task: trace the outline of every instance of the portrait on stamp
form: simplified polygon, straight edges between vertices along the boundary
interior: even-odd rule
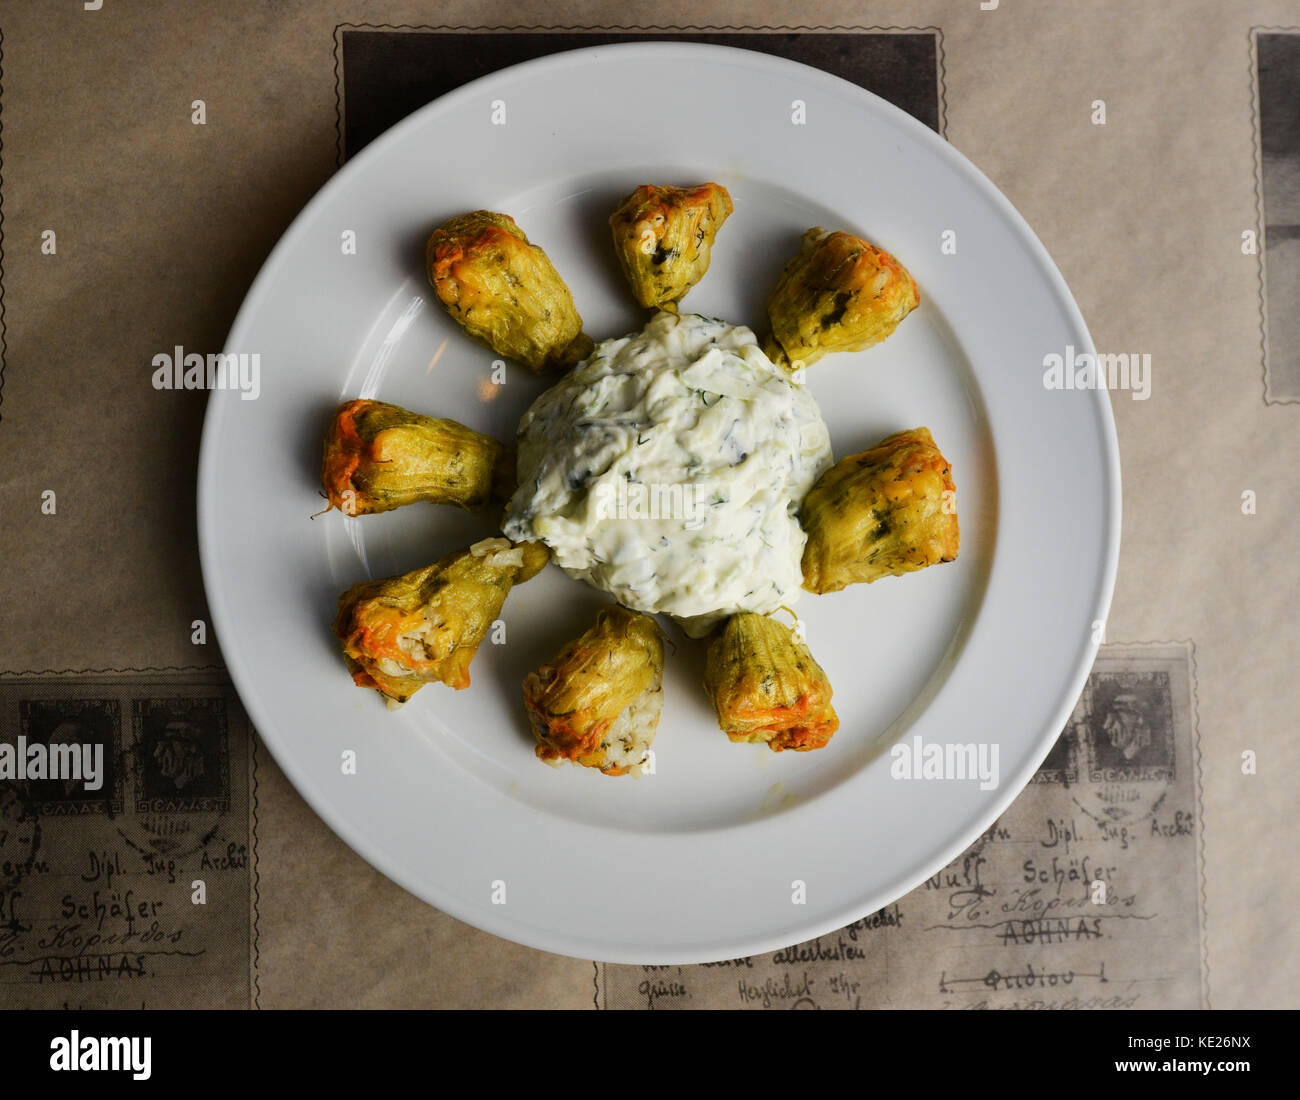
[[[230,779],[227,719],[224,699],[218,697],[161,698],[133,700],[135,795],[136,811],[142,813],[180,811],[224,812],[230,805]]]

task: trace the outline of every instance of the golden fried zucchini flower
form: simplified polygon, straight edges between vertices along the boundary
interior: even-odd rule
[[[594,626],[525,678],[522,697],[538,744],[535,751],[539,759],[556,767],[565,760],[615,776],[627,774],[640,775],[645,770],[662,708],[662,673],[664,661],[661,631],[652,618],[617,605],[601,610]]]
[[[702,278],[709,268],[712,242],[719,228],[734,209],[727,188],[713,182],[687,188],[642,185],[625,198],[609,218],[616,254],[640,306],[677,312],[677,302]]]
[[[802,559],[804,588],[815,593],[836,592],[847,585],[901,574],[956,559],[959,548],[959,528],[951,466],[935,445],[929,430],[923,427],[893,435],[867,451],[843,459],[822,475],[803,501],[799,520],[808,536]]]
[[[355,400],[343,403],[335,413],[325,438],[321,480],[331,505],[352,516],[386,511],[417,501],[457,505],[474,511],[493,498],[507,500],[515,488],[515,450],[456,422],[415,414],[398,406],[371,400]]]
[[[479,645],[498,616],[511,586],[529,580],[547,564],[549,553],[540,542],[514,544],[500,537],[486,539],[446,556],[434,564],[397,577],[358,583],[341,596],[334,628],[356,685],[379,690],[392,703],[403,704],[426,683],[439,681],[459,690],[470,685],[469,666]]]
[[[542,248],[529,242],[510,216],[487,211],[476,211],[450,219],[432,232],[425,251],[427,276],[444,308],[469,336],[507,358],[517,360],[538,373],[566,370],[590,354],[594,342],[582,332],[582,321],[568,289]]]
[[[732,616],[710,642],[706,652],[705,689],[715,709],[720,727],[733,742],[765,743],[774,751],[807,751],[824,747],[838,728],[840,722],[831,704],[832,688],[825,673],[790,627],[764,615],[745,611]]]
[[[860,351],[884,340],[919,303],[919,288],[904,267],[889,254],[846,232],[829,232],[817,226],[804,233],[802,251],[786,264],[767,305],[771,331],[762,348],[773,362],[791,369],[812,364],[826,354],[839,351]]]

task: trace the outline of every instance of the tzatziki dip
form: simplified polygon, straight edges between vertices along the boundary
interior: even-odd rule
[[[716,622],[741,610],[768,613],[797,599],[802,583],[800,560],[806,539],[796,516],[804,496],[833,460],[827,430],[813,395],[765,357],[750,329],[697,315],[658,312],[640,333],[607,341],[535,402],[521,420],[518,435],[518,488],[508,505],[504,533],[514,541],[542,540],[567,574],[590,583],[633,610],[672,615],[691,637],[703,636]]]

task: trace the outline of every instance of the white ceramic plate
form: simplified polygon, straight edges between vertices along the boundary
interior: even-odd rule
[[[343,168],[297,218],[258,276],[230,334],[227,351],[260,355],[260,397],[214,392],[205,421],[199,483],[199,520],[204,578],[222,651],[253,722],[300,793],[351,846],[399,884],[459,919],[518,942],[578,957],[636,963],[699,962],[774,949],[835,929],[898,898],[960,852],[1014,799],[1060,732],[1094,658],[1093,623],[1106,617],[1118,552],[1120,485],[1114,426],[1105,392],[1045,390],[1043,356],[1092,346],[1084,322],[1051,259],[1012,207],[954,148],[900,110],[836,77],[762,53],[700,45],[638,43],[578,50],[507,69],[445,96],[395,127]],[[471,208],[509,212],[566,277],[593,338],[622,335],[644,324],[612,256],[606,218],[618,200],[640,182],[686,184],[708,180],[728,186],[737,209],[717,238],[711,270],[682,308],[761,328],[765,297],[804,229],[816,224],[858,233],[900,257],[921,285],[922,303],[886,344],[861,354],[831,356],[808,370],[838,458],[924,423],[953,465],[963,541],[957,562],[797,603],[811,648],[832,679],[841,728],[826,750],[801,755],[730,743],[719,731],[701,687],[703,645],[684,641],[669,656],[654,775],[637,780],[538,763],[520,701],[521,678],[589,624],[607,599],[551,566],[507,599],[507,644],[481,646],[467,691],[428,686],[397,714],[351,683],[329,628],[338,595],[357,580],[412,570],[494,531],[492,519],[424,504],[358,520],[317,512],[321,434],[339,400],[374,396],[508,439],[542,383],[514,364],[499,391],[487,385],[493,359],[444,316],[425,280],[421,246],[434,224]],[[999,747],[999,781],[893,779],[891,746],[981,742]],[[792,101],[805,101],[807,124],[791,123]],[[506,125],[492,124],[493,101],[505,102]],[[956,231],[956,254],[940,250],[945,230]],[[355,775],[342,770],[344,751],[356,752]],[[355,232],[355,256],[340,248],[347,230]]]

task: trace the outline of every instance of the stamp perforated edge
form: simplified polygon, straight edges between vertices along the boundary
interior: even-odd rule
[[[1258,39],[1261,33],[1278,34],[1300,34],[1300,27],[1267,26],[1259,25],[1250,27],[1248,38],[1249,71],[1252,119],[1252,153],[1254,160],[1254,180],[1256,203],[1256,231],[1259,241],[1265,240],[1265,219],[1262,172],[1262,133],[1259,79]],[[1285,405],[1300,404],[1300,398],[1275,398],[1271,396],[1267,302],[1266,247],[1257,248],[1257,266],[1259,305],[1259,319],[1263,400],[1265,405]]]
[[[745,26],[721,25],[559,25],[553,24],[509,25],[401,24],[339,23],[333,29],[336,127],[336,167],[341,168],[345,162],[344,135],[344,79],[342,65],[342,32],[360,30],[430,33],[496,33],[507,32],[544,34],[565,32],[588,33],[790,33],[894,34],[915,33],[932,33],[937,41],[935,46],[939,134],[947,140],[946,71],[943,34],[940,26],[855,25],[767,25]]]

